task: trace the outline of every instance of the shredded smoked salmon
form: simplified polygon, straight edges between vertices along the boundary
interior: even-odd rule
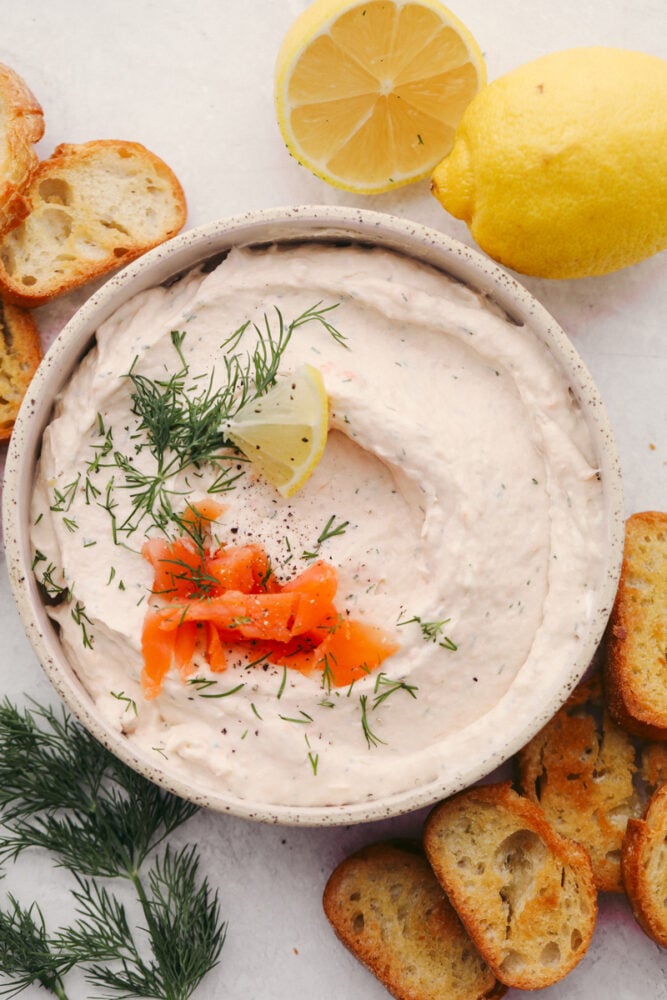
[[[337,610],[335,602],[338,581],[335,567],[320,559],[294,578],[281,584],[273,574],[266,551],[257,544],[230,546],[202,542],[202,525],[216,516],[216,510],[197,510],[188,521],[194,531],[176,539],[152,538],[146,541],[141,552],[153,567],[153,605],[145,617],[142,634],[142,685],[145,698],[152,699],[160,693],[166,674],[175,667],[184,681],[192,674],[195,654],[203,655],[213,673],[226,670],[229,647],[246,649],[251,662],[269,662],[308,674],[320,670],[327,687],[346,686],[375,670],[400,647],[381,629],[349,618]]]

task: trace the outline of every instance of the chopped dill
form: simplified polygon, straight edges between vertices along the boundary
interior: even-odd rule
[[[319,754],[312,752],[311,745],[307,734],[308,733],[304,734],[305,741],[308,751],[308,759],[312,769],[313,775],[317,777],[317,773],[319,762]]]
[[[55,574],[59,573],[58,567],[53,562],[49,562],[45,570],[43,570],[40,582],[45,592],[50,599],[55,600],[62,600],[66,602],[70,601],[72,596],[71,589],[64,583],[59,583],[55,578]]]
[[[369,749],[382,744],[385,742],[372,731],[368,717],[368,700],[366,695],[360,695],[359,701],[361,712],[361,722],[363,733]]]
[[[330,694],[335,681],[334,669],[330,661],[332,660],[335,665],[336,660],[332,653],[326,653],[323,658],[322,682],[321,683],[322,688],[329,694]]]
[[[335,515],[331,515],[324,528],[318,537],[317,542],[318,547],[330,538],[343,534],[349,525],[349,521],[344,521],[336,525],[335,520]]]
[[[244,688],[245,684],[241,682],[235,686],[225,691],[221,691],[210,693],[205,693],[205,688],[218,683],[215,681],[207,681],[203,679],[194,678],[186,683],[191,684],[198,690],[199,697],[209,699],[219,699],[228,697],[237,693]]]
[[[282,715],[278,715],[280,719],[287,722],[302,724],[308,724],[313,722],[313,718],[309,714],[302,710],[299,710],[299,717],[290,717]]]
[[[336,525],[336,514],[330,516],[325,526],[320,533],[312,550],[305,550],[302,554],[303,559],[311,560],[317,558],[322,544],[331,538],[344,534],[349,525],[349,521],[342,521]]]
[[[46,555],[39,550],[36,549],[34,555],[31,567],[33,571],[41,561],[46,561],[47,558]]]
[[[111,698],[112,697],[120,702],[124,702],[126,706],[125,711],[131,710],[135,716],[138,715],[138,711],[136,703],[133,699],[126,695],[124,691],[116,692],[110,691]]]
[[[451,620],[450,618],[443,619],[438,621],[424,621],[418,615],[397,622],[398,627],[414,623],[418,624],[421,630],[423,638],[451,651],[456,651],[458,648],[457,644],[448,636],[444,634],[443,629]]]
[[[244,405],[262,396],[275,384],[282,358],[294,331],[306,323],[317,322],[340,344],[344,346],[344,337],[331,322],[329,314],[337,304],[327,306],[317,303],[288,323],[276,306],[271,316],[264,314],[263,324],[244,323],[222,342],[224,373],[222,384],[216,389],[213,371],[204,379],[191,376],[185,356],[186,331],[172,331],[171,340],[179,360],[179,368],[168,379],[152,379],[135,371],[136,359],[126,376],[131,385],[131,412],[137,419],[135,433],[135,456],[125,455],[110,445],[95,445],[96,456],[89,468],[99,469],[103,460],[121,473],[121,481],[116,486],[129,491],[132,509],[123,522],[114,526],[129,535],[146,519],[165,533],[170,521],[174,496],[173,479],[191,467],[196,470],[205,464],[212,466],[215,476],[210,492],[225,492],[233,488],[244,470],[240,464],[246,461],[222,429]],[[257,340],[251,350],[241,350],[242,337],[252,325]],[[134,461],[144,451],[151,455],[153,468],[147,472]]]
[[[418,689],[416,685],[411,685],[404,681],[390,679],[386,674],[380,672],[377,676],[374,690],[373,709],[377,708],[381,704],[393,694],[399,691],[403,691],[415,699]]]
[[[72,506],[79,484],[81,475],[80,471],[75,480],[65,486],[60,490],[54,487],[54,501],[49,509],[54,512],[68,512]]]
[[[92,623],[86,612],[84,604],[81,601],[77,600],[74,607],[71,610],[71,615],[76,624],[81,628],[82,634],[82,641],[84,648],[92,649],[94,644],[94,637],[87,627]]]
[[[287,680],[287,667],[283,665],[283,670],[279,689],[277,693],[277,698],[279,701],[284,692],[286,686]]]

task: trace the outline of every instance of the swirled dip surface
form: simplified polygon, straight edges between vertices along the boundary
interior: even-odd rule
[[[67,386],[45,433],[34,499],[36,575],[71,589],[71,598],[52,607],[70,661],[101,712],[143,752],[195,789],[211,784],[242,800],[298,806],[359,803],[437,780],[445,758],[466,751],[490,711],[498,727],[515,725],[516,694],[572,660],[593,613],[602,561],[603,527],[601,489],[589,430],[556,361],[529,328],[513,323],[482,297],[436,271],[384,250],[317,246],[232,251],[219,267],[137,295],[101,326],[94,345]],[[346,339],[343,346],[316,322],[295,330],[280,369],[287,374],[306,361],[321,370],[330,402],[330,434],[323,458],[302,490],[287,501],[248,468],[221,500],[227,505],[214,530],[223,543],[260,542],[267,550],[276,576],[285,581],[308,565],[314,548],[339,571],[338,608],[385,629],[400,643],[400,650],[382,664],[382,687],[376,673],[343,690],[324,691],[321,677],[232,658],[224,674],[212,674],[202,661],[195,677],[213,684],[185,684],[173,669],[158,697],[148,702],[142,697],[140,640],[153,574],[140,551],[150,524],[144,519],[133,533],[112,530],[133,514],[133,492],[114,456],[128,456],[137,469],[148,469],[127,372],[165,381],[181,366],[170,332],[183,331],[182,350],[193,386],[225,381],[224,341],[243,324],[276,319],[275,306],[288,322],[316,304],[338,304],[329,316]],[[217,473],[205,466],[188,470],[168,486],[174,508],[202,499]],[[346,528],[316,545],[331,517]],[[445,622],[446,626],[426,634],[423,624]]]

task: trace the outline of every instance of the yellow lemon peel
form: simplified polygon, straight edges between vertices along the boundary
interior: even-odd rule
[[[455,130],[467,104],[485,81],[485,66],[480,48],[466,27],[439,0],[372,0],[362,3],[351,0],[316,0],[293,24],[284,39],[276,61],[275,94],[277,120],[288,150],[299,162],[333,186],[359,193],[378,193],[425,178],[452,146]]]
[[[667,247],[667,60],[631,50],[596,47],[572,49],[550,54],[509,72],[484,88],[468,106],[460,124],[452,152],[434,169],[431,191],[449,213],[465,221],[478,245],[497,261],[521,273],[548,278],[574,278],[604,274],[635,263]]]

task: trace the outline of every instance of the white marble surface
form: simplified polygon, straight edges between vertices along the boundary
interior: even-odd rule
[[[253,208],[306,202],[363,205],[427,223],[470,243],[466,228],[444,214],[423,183],[391,195],[361,199],[336,191],[301,169],[286,153],[274,121],[272,101],[273,62],[284,31],[306,3],[299,0],[0,0],[0,60],[20,71],[42,103],[48,125],[39,151],[46,157],[59,142],[121,137],[140,141],[165,158],[181,178],[189,201],[188,227]],[[206,869],[220,890],[223,913],[230,925],[221,963],[197,992],[200,998],[287,1000],[299,994],[321,1000],[382,1000],[387,992],[335,941],[320,911],[321,889],[334,864],[349,850],[382,835],[419,832],[422,813],[363,827],[322,830],[266,827],[212,814],[199,814],[181,834],[200,843]],[[617,436],[624,474],[628,512],[667,504],[667,261],[664,254],[615,275],[573,282],[523,280],[568,331],[598,382]],[[667,7],[664,0],[502,0],[452,0],[452,7],[475,34],[486,56],[490,78],[543,53],[584,43],[631,47],[667,57]],[[651,944],[634,923],[623,900],[604,896],[593,945],[581,965],[562,983],[541,992],[550,1000],[667,999],[667,952]],[[54,697],[20,629],[3,568],[0,580],[0,693],[19,701],[26,695],[45,701]],[[38,897],[51,921],[63,920],[66,878],[35,856],[9,873],[0,886],[0,895],[12,889],[25,901]],[[37,315],[46,345],[88,291],[39,310]],[[76,975],[71,981],[70,1000],[90,994]],[[31,1000],[46,995],[35,988],[24,994]]]

